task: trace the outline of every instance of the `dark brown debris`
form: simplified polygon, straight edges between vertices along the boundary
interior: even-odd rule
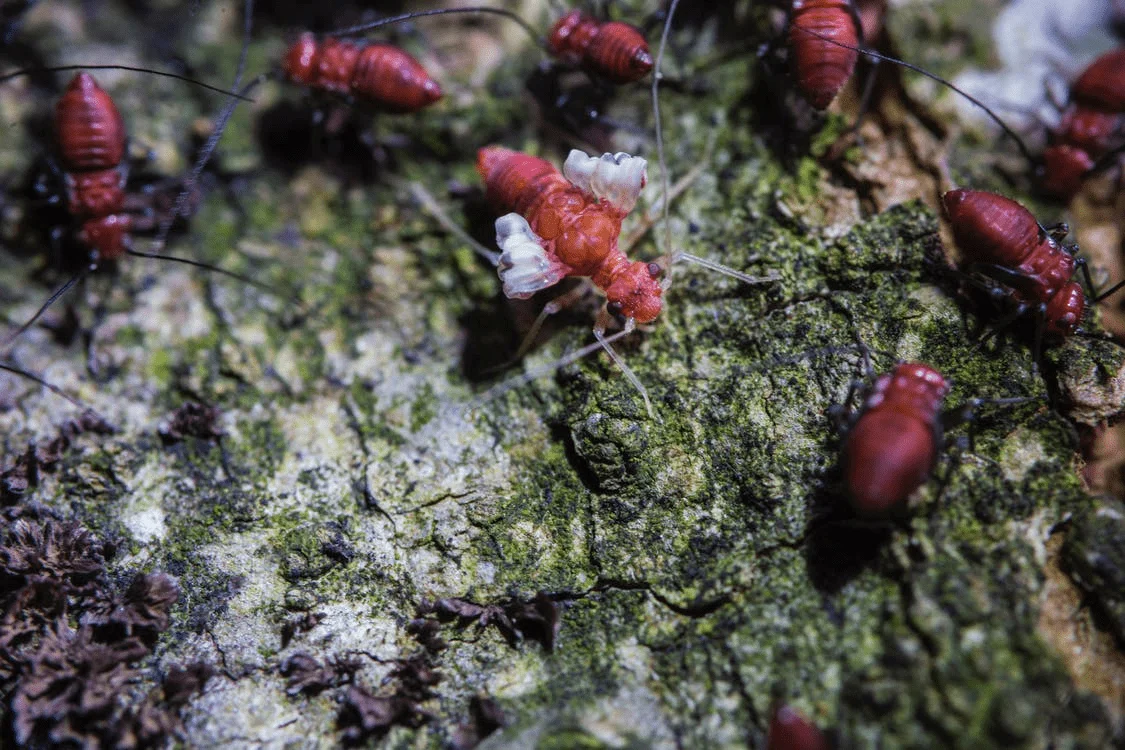
[[[287,693],[292,696],[302,695],[316,695],[330,688],[352,683],[355,674],[362,665],[360,661],[351,657],[335,658],[326,665],[322,664],[313,656],[305,652],[299,652],[290,656],[281,664],[279,671],[282,676],[287,677]]]
[[[132,583],[122,598],[115,598],[102,607],[96,609],[83,618],[83,624],[92,627],[102,640],[117,640],[136,637],[150,649],[154,644],[159,634],[169,627],[171,608],[179,598],[179,588],[172,578],[162,573],[139,575]]]
[[[424,600],[418,607],[418,618],[433,619],[443,623],[453,622],[462,629],[475,622],[480,629],[493,625],[512,646],[524,639],[536,641],[547,651],[552,651],[561,624],[559,604],[545,593],[541,592],[530,600],[511,598],[496,604],[482,605],[460,598],[444,598],[433,601]],[[423,625],[414,625],[415,631],[422,632]]]
[[[324,616],[322,613],[317,613],[307,612],[286,620],[281,629],[281,648],[286,648],[295,636],[310,631],[314,628],[323,620]]]
[[[79,435],[88,432],[100,435],[109,435],[116,431],[115,427],[94,411],[87,411],[75,419],[69,419],[61,425],[56,436],[41,447],[34,442],[29,443],[27,449],[11,465],[0,471],[0,504],[12,505],[18,502],[32,489],[39,485],[41,471],[52,471],[58,464]]]
[[[497,703],[491,698],[479,695],[472,698],[469,705],[469,717],[467,721],[459,725],[454,732],[452,744],[455,750],[470,750],[480,744],[485,738],[506,725],[506,717]]]
[[[220,439],[224,433],[219,424],[222,414],[218,407],[209,406],[192,401],[188,401],[172,412],[169,418],[157,429],[164,444],[173,444],[181,441],[186,437],[192,437],[203,440],[214,441]]]
[[[171,609],[180,594],[174,580],[163,573],[139,574],[123,594],[115,591],[103,566],[110,548],[77,523],[20,515],[21,507],[4,511],[11,523],[0,541],[0,690],[6,715],[0,746],[107,748],[158,748],[181,730],[178,712],[209,678],[211,669],[202,663],[170,670],[164,682],[144,696],[135,688],[142,674],[136,664],[149,656],[160,633],[169,627]]]
[[[435,697],[433,689],[441,680],[441,676],[428,662],[429,655],[422,651],[403,661],[388,675],[387,682],[398,684],[390,695],[376,695],[360,684],[348,688],[337,721],[343,743],[347,746],[356,746],[383,736],[395,725],[418,728],[435,717],[420,704]]]
[[[420,616],[408,622],[406,629],[424,649],[433,654],[438,653],[446,648],[447,644],[439,635],[441,624],[437,619]],[[428,603],[423,601],[423,605]]]

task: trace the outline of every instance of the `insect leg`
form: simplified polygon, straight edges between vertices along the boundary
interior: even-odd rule
[[[673,262],[687,261],[734,278],[748,285],[771,283],[779,280],[780,276],[774,271],[769,272],[766,276],[760,277],[751,276],[717,262],[680,251],[675,254]],[[662,284],[665,289],[670,285],[667,276]]]
[[[587,282],[583,282],[570,290],[549,301],[542,309],[526,334],[520,346],[508,364],[519,361],[528,351],[536,339],[541,328],[547,319],[572,305],[589,293],[589,286]]]
[[[669,198],[670,194],[668,172],[659,99],[659,86],[662,79],[661,69],[674,16],[680,0],[672,0],[668,10],[653,70],[651,94],[654,116],[655,138],[661,177],[663,201],[661,209],[664,223],[664,240],[666,260],[664,265],[666,276],[664,281],[666,285],[671,283],[671,228],[669,224]]]
[[[485,258],[493,267],[498,265],[501,254],[487,248],[470,236],[467,232],[451,219],[435,198],[421,183],[411,182],[406,186],[410,193],[419,203],[425,211],[431,215],[446,230],[463,241],[478,254]]]
[[[861,148],[863,145],[862,139],[858,134],[863,121],[866,116],[870,111],[871,101],[877,79],[879,60],[877,59],[870,60],[871,67],[866,76],[861,96],[858,114],[854,123],[848,131],[856,134],[857,143]]]
[[[6,351],[10,350],[12,344],[36,322],[54,302],[71,290],[74,286],[87,277],[89,273],[96,269],[96,264],[92,264],[67,281],[50,296],[29,320],[24,323],[20,328],[6,339],[0,347]]]
[[[604,349],[606,344],[611,344],[632,332],[632,328],[626,328],[611,335],[604,337],[604,345],[602,339],[587,345],[543,367],[525,373],[502,382],[488,389],[469,404],[468,410],[471,411],[483,404],[500,396],[522,385],[526,384],[586,357],[595,352]]]
[[[660,421],[653,409],[647,390],[638,378],[611,345],[612,337],[605,337],[605,329],[612,321],[612,317],[604,307],[595,325],[593,332],[599,344],[622,371],[626,378],[639,392],[644,402],[647,411],[650,418]],[[624,329],[619,333],[624,335],[632,332],[635,328],[635,322],[634,318],[627,318]]]

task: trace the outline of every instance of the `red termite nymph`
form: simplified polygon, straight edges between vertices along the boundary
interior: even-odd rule
[[[1036,344],[1045,333],[1052,342],[1077,332],[1088,307],[1087,297],[1080,284],[1073,279],[1076,269],[1082,267],[1088,287],[1092,285],[1085,262],[1075,257],[1077,247],[1061,245],[1058,238],[1066,234],[1064,226],[1053,232],[1044,228],[1027,209],[1015,201],[989,192],[969,190],[955,190],[945,193],[942,200],[954,237],[966,260],[965,270],[985,277],[998,285],[991,290],[994,295],[1010,298],[1015,304],[1009,320],[1028,313],[1037,314]],[[1096,303],[1116,292],[1125,282],[1121,282],[1093,298]]]
[[[1070,88],[1070,100],[1057,127],[1050,131],[1048,147],[1043,151],[1040,171],[1040,185],[1045,192],[1061,198],[1070,198],[1078,191],[1087,175],[1105,165],[1118,153],[1125,149],[1125,48],[1110,51],[1099,57],[1085,69]]]
[[[944,377],[931,366],[919,363],[905,363],[897,366],[893,372],[879,376],[869,388],[861,408],[847,432],[841,460],[849,502],[858,517],[880,518],[895,511],[928,479],[933,470],[942,441],[941,409],[950,388]]]
[[[496,220],[496,241],[502,253],[489,259],[496,263],[506,297],[525,299],[570,277],[586,277],[606,294],[607,303],[594,327],[595,337],[641,393],[651,414],[647,392],[609,344],[634,330],[637,324],[654,322],[663,308],[663,294],[669,282],[660,263],[629,260],[619,245],[622,220],[633,209],[647,180],[645,160],[622,152],[594,157],[572,149],[560,173],[546,160],[493,145],[478,151],[477,169],[485,183],[487,196],[494,207],[507,213]],[[681,251],[666,257],[664,262],[691,261],[751,284],[768,283],[775,277],[753,277]],[[604,334],[616,315],[626,319],[623,330],[608,337]],[[541,315],[519,352],[524,352],[542,319]]]
[[[88,73],[80,73],[74,77],[63,96],[57,103],[55,119],[57,152],[65,182],[69,212],[80,227],[78,234],[80,241],[90,248],[94,262],[117,259],[125,252],[133,222],[130,216],[121,212],[124,206],[127,168],[124,162],[126,147],[126,133],[123,120],[113,100]]]
[[[778,703],[772,710],[765,750],[828,750],[832,746],[827,735],[813,723],[789,705]]]
[[[663,290],[659,282],[660,267],[639,261],[631,263],[617,246],[623,217],[633,208],[646,180],[646,160],[621,153],[594,158],[576,150],[570,152],[561,174],[545,160],[494,146],[479,150],[477,167],[485,182],[489,201],[496,207],[513,211],[496,220],[497,242],[502,252],[498,266],[506,297],[525,299],[569,276],[587,276],[606,293],[609,304],[625,318],[640,323],[652,322],[661,312]]]
[[[126,255],[172,261],[217,272],[266,290],[273,288],[253,279],[194,260],[133,249],[131,233],[139,229],[160,229],[155,246],[161,247],[176,218],[184,212],[192,189],[221,135],[222,127],[238,102],[247,100],[237,89],[242,73],[241,64],[234,85],[229,91],[177,74],[146,68],[112,64],[108,65],[71,65],[16,71],[0,76],[0,82],[33,72],[96,69],[126,70],[176,79],[228,96],[228,104],[219,119],[220,125],[205,146],[170,215],[158,222],[150,206],[125,191],[128,176],[127,133],[124,121],[111,96],[86,71],[75,75],[55,107],[52,171],[61,178],[64,203],[75,230],[73,235],[89,254],[79,271],[52,293],[36,313],[2,343],[5,349],[31,327],[52,304],[107,261],[115,261]],[[246,25],[243,50],[247,49],[252,2],[247,0],[245,11]],[[60,196],[51,196],[48,202],[54,202]],[[57,230],[51,233],[56,238],[62,233]]]
[[[576,10],[565,15],[556,22],[548,35],[547,46],[549,53],[565,62],[579,65],[592,75],[616,84],[632,83],[640,80],[652,70],[654,62],[647,43],[639,29],[622,22],[601,22]]]
[[[412,56],[396,47],[385,44],[359,44],[329,37],[320,42],[310,33],[304,33],[287,51],[283,65],[284,73],[290,81],[314,89],[353,97],[357,100],[394,113],[416,112],[436,102],[442,95],[441,87]]]

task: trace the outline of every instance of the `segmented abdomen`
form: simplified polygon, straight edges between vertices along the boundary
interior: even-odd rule
[[[821,110],[826,109],[852,75],[859,54],[855,50],[835,45],[820,37],[825,37],[854,47],[859,45],[859,35],[847,0],[795,0],[792,7],[789,33],[790,51],[795,78],[799,89],[812,106]]]
[[[850,432],[844,447],[844,475],[853,507],[859,515],[878,516],[893,510],[927,480],[933,468],[938,448],[935,426],[949,386],[941,374],[927,365],[918,363],[903,363],[890,374],[879,376],[864,406],[864,410]]]
[[[618,84],[630,83],[641,79],[653,68],[653,60],[644,36],[637,28],[622,22],[610,22],[602,23],[577,11],[572,11],[557,21],[548,37],[548,49],[551,54],[570,61],[579,63],[592,74]]]
[[[283,69],[290,80],[308,87],[339,94],[355,96],[388,111],[399,113],[418,111],[440,99],[442,92],[440,87],[411,55],[393,46],[381,44],[359,45],[331,38],[318,42],[312,34],[306,32],[287,51]]]
[[[589,202],[550,163],[539,158],[498,147],[480,149],[478,156],[478,170],[485,182],[488,200],[499,211],[513,211],[525,217],[537,234],[549,240],[558,235],[558,229],[551,226],[540,227],[544,223],[551,224],[562,219],[544,216],[543,206],[549,204],[558,209],[580,211]]]
[[[122,118],[112,99],[88,73],[79,73],[72,80],[67,89],[56,105],[55,122],[59,158],[65,171],[73,172],[112,169],[120,164],[125,154],[126,133]]]

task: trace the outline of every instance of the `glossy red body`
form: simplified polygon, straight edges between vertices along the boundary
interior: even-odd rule
[[[100,260],[113,260],[124,254],[132,224],[132,218],[120,212],[124,207],[126,172],[125,166],[126,136],[123,120],[112,99],[88,73],[78,73],[56,105],[55,124],[58,159],[64,175],[70,214],[80,223],[79,240],[90,247]]]
[[[1071,87],[1070,102],[1057,128],[1052,131],[1049,144],[1043,154],[1043,171],[1041,185],[1045,191],[1063,198],[1072,197],[1079,189],[1084,178],[1102,156],[1125,144],[1125,47],[1104,54],[1087,67]]]
[[[1085,106],[1120,112],[1125,111],[1125,48],[1120,48],[1103,54],[1087,67],[1072,86],[1071,93],[1072,100]]]
[[[774,710],[770,723],[766,750],[829,750],[831,746],[827,737],[815,725],[789,706],[781,705]]]
[[[1069,335],[1079,326],[1085,311],[1086,299],[1081,286],[1072,280],[1076,265],[1075,258],[1041,230],[1034,216],[1019,203],[999,195],[983,191],[953,190],[943,195],[943,202],[955,239],[967,262],[1002,267],[1012,273],[994,277],[998,281],[1010,287],[1016,301],[1045,306],[1046,331],[1057,337]],[[985,267],[981,272],[990,275]]]
[[[358,45],[347,41],[330,38],[319,41],[310,33],[304,33],[288,50],[283,63],[285,74],[293,82],[319,90],[350,96],[391,112],[402,113],[419,111],[442,97],[441,87],[411,55],[393,46],[381,44]]]
[[[938,453],[940,438],[939,420],[943,401],[950,387],[940,373],[925,364],[906,363],[898,365],[893,372],[879,377],[868,394],[859,417],[848,433],[843,452],[844,477],[853,509],[860,517],[879,517],[895,511],[930,476]]]
[[[639,29],[622,22],[600,22],[577,11],[572,11],[561,18],[552,28],[548,36],[547,44],[550,54],[571,63],[580,65],[591,74],[617,84],[631,83],[641,79],[651,71],[654,61],[646,41]]]
[[[492,146],[479,150],[477,167],[485,183],[488,199],[499,212],[514,211],[525,218],[534,232],[546,243],[547,251],[569,268],[568,275],[590,277],[593,283],[604,291],[609,302],[620,306],[622,314],[641,323],[652,322],[662,309],[662,289],[649,264],[639,261],[631,263],[617,245],[623,216],[613,205],[597,201],[574,186],[549,163],[541,159],[500,147]]]
[[[858,51],[835,45],[815,34],[855,47],[859,45],[861,41],[850,0],[794,0],[791,7],[789,23],[789,46],[792,69],[799,90],[809,103],[818,110],[826,109],[853,74],[858,55]]]

